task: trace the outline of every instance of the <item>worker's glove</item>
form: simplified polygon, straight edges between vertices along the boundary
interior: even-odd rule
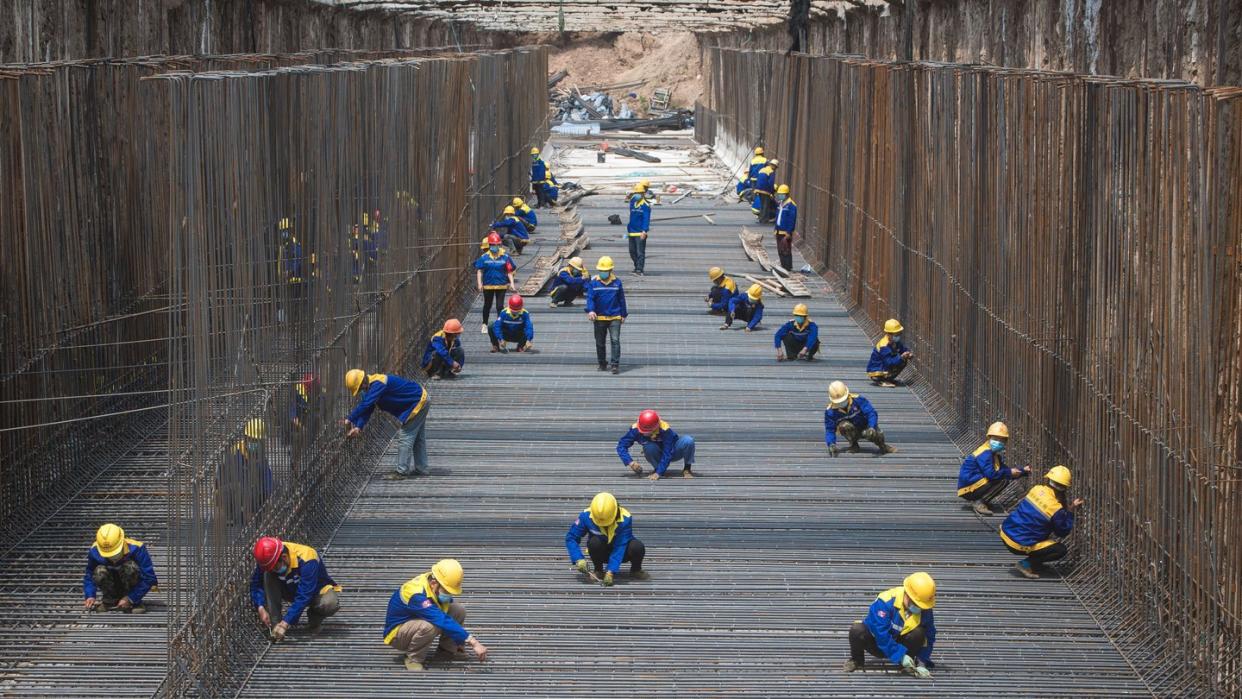
[[[284,639],[289,626],[287,622],[282,621],[273,627],[270,633],[273,641],[280,641]]]
[[[875,438],[876,434],[875,430],[871,428],[867,428],[861,432],[861,437],[865,439],[871,440]]]
[[[914,671],[917,678],[922,679],[927,679],[931,677],[931,673],[929,669],[924,666],[920,664],[915,667]]]
[[[829,455],[834,458],[838,456],[840,452],[840,448],[836,444],[828,445]]]
[[[607,572],[602,580],[602,584],[607,587],[613,586],[614,582],[614,577],[612,572]]]
[[[916,665],[915,661],[913,657],[907,654],[903,656],[901,663],[903,670],[914,671]]]
[[[576,570],[580,573],[588,573],[588,562],[584,559],[580,559],[575,565]]]

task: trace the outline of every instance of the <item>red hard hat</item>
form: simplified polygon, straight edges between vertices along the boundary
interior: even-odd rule
[[[518,294],[512,294],[508,300],[508,307],[512,310],[521,310],[523,307],[523,298]]]
[[[451,318],[446,320],[443,327],[443,331],[447,334],[459,334],[463,331],[463,327],[460,321],[455,318]]]
[[[487,237],[487,241],[489,245],[498,245],[502,242],[501,238],[499,234],[495,232],[491,232]]]
[[[649,409],[641,412],[638,418],[638,430],[645,433],[654,431],[659,426],[660,418],[657,412]]]
[[[280,559],[283,549],[283,543],[278,537],[266,536],[258,539],[255,543],[253,549],[253,555],[259,567],[265,571],[271,571],[275,569]]]

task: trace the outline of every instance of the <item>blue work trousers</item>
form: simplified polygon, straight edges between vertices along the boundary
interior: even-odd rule
[[[680,435],[676,444],[670,464],[684,459],[685,468],[690,468],[693,464],[695,456],[695,442],[692,436],[686,435]],[[643,452],[647,461],[654,467],[658,464],[662,456],[663,448],[653,441],[643,445]]]
[[[397,434],[398,450],[396,469],[397,473],[408,476],[416,472],[421,475],[427,475],[429,470],[425,430],[425,425],[430,406],[426,403],[419,413],[411,417],[402,425]]]

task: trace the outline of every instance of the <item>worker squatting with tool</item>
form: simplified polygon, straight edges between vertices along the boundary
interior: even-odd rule
[[[736,282],[726,274],[723,268],[717,266],[708,269],[708,276],[712,285],[704,299],[709,305],[708,313],[717,314],[724,314],[727,310],[729,301],[738,293]]]
[[[106,523],[98,528],[94,543],[88,550],[83,582],[84,608],[88,611],[117,611],[129,613],[145,613],[143,599],[158,583],[152,560],[143,542],[127,538],[122,528],[114,523]]]
[[[998,421],[989,426],[986,434],[987,440],[963,459],[959,472],[957,495],[972,505],[973,512],[985,516],[992,516],[991,502],[1002,492],[1009,481],[1031,474],[1030,465],[1021,469],[1006,467],[1002,454],[1007,447],[1010,434],[1006,424]]]
[[[869,400],[859,394],[850,392],[848,386],[840,381],[834,381],[829,386],[829,403],[824,412],[825,440],[831,456],[836,457],[840,451],[836,441],[838,433],[849,441],[848,450],[853,453],[860,451],[859,439],[865,439],[878,446],[878,456],[896,452],[896,448],[886,443],[885,437],[878,424],[878,415]]]
[[[454,559],[443,559],[434,564],[430,570],[402,584],[390,597],[383,629],[383,642],[405,653],[404,666],[408,671],[423,671],[426,658],[433,644],[439,638],[437,652],[451,660],[467,659],[465,649],[469,648],[481,662],[488,658],[488,650],[476,637],[462,626],[466,617],[466,609],[455,597],[462,594],[464,573],[461,563]]]
[[[582,258],[575,255],[553,280],[549,295],[551,307],[564,306],[571,306],[575,300],[584,294],[586,286],[590,279],[590,275],[586,272]]]
[[[492,352],[508,352],[508,343],[515,343],[517,352],[525,352],[533,349],[534,329],[529,312],[524,309],[524,303],[522,297],[518,294],[514,294],[509,297],[505,310],[500,313],[491,327],[490,338],[492,346]]]
[[[419,365],[431,379],[436,380],[456,377],[462,370],[465,362],[465,353],[460,341],[460,336],[463,330],[461,322],[456,317],[446,320],[441,330],[434,333],[425,348]]]
[[[745,294],[736,294],[731,297],[726,307],[724,323],[720,326],[720,330],[730,329],[735,319],[745,321],[744,331],[748,333],[758,328],[764,312],[763,295],[763,287],[757,283],[751,285]]]
[[[641,568],[646,550],[644,544],[633,536],[633,517],[627,509],[620,507],[615,497],[608,492],[600,492],[592,500],[588,508],[583,510],[573,522],[565,535],[565,543],[573,568],[588,579],[608,587],[614,585],[614,576],[618,574],[623,563],[630,563],[630,577],[637,580],[648,580],[651,576]],[[586,537],[590,565],[582,553],[581,542]]]
[[[774,341],[777,361],[804,359],[811,362],[820,348],[817,325],[809,319],[809,310],[806,304],[800,303],[795,305],[792,314],[793,318],[782,325],[775,334]]]
[[[901,668],[903,672],[922,678],[930,678],[930,670],[934,665],[931,659],[936,633],[932,610],[935,604],[936,586],[932,577],[925,572],[916,572],[906,577],[901,586],[892,588],[880,593],[872,604],[865,619],[854,623],[849,630],[850,657],[844,664],[844,672],[852,672],[862,668],[867,654],[885,659]]]
[[[307,631],[313,634],[320,630],[323,620],[337,613],[340,607],[338,594],[342,588],[332,579],[320,554],[312,547],[282,540],[273,536],[263,536],[255,542],[252,552],[256,564],[250,581],[250,597],[260,621],[273,640],[282,641],[290,627],[298,624],[304,611],[308,617]]]
[[[618,441],[616,451],[623,464],[636,474],[641,475],[643,469],[630,457],[629,450],[636,442],[642,447],[645,459],[653,466],[653,472],[647,477],[651,480],[659,480],[673,462],[682,461],[684,465],[682,472],[683,477],[691,479],[694,475],[692,471],[695,455],[695,442],[693,437],[688,435],[679,435],[653,410],[645,410],[640,413],[637,421]]]

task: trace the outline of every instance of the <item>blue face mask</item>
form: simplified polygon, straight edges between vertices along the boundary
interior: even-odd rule
[[[607,280],[611,275],[611,271],[599,271],[598,274],[599,278],[603,280]]]
[[[900,334],[896,334],[892,336],[893,343],[894,342],[900,342],[902,337]]]
[[[444,592],[439,592],[437,595],[438,602],[442,605],[448,605],[452,603],[454,599],[453,596]]]
[[[999,453],[1005,450],[1006,444],[999,440],[993,439],[989,439],[989,445],[992,451]]]
[[[274,572],[278,575],[284,575],[290,571],[289,565],[281,563],[283,564],[278,565]]]
[[[494,254],[499,252],[499,246],[489,246],[489,248],[490,252]]]
[[[801,325],[804,320],[801,316],[795,316],[792,318],[792,322],[796,325]]]

